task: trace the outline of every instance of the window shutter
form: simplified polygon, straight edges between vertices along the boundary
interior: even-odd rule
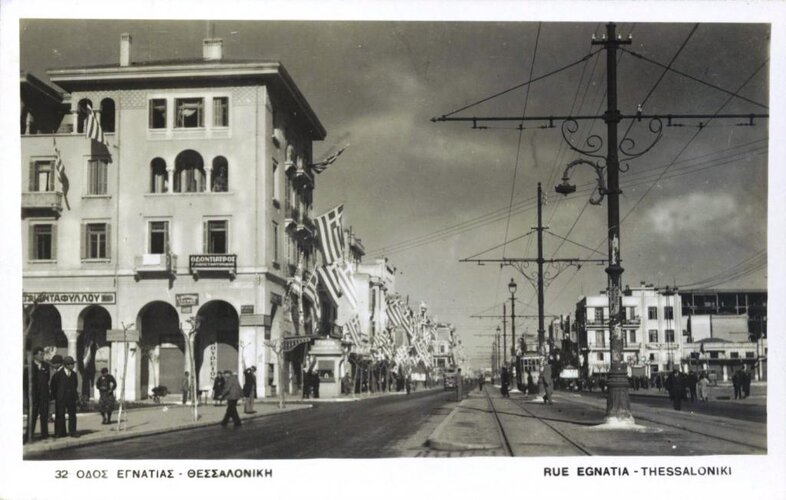
[[[112,236],[111,225],[112,224],[108,223],[105,225],[106,231],[106,258],[111,260],[112,258],[111,247]]]
[[[86,224],[82,223],[80,226],[80,249],[81,259],[83,260],[87,258],[87,252],[88,246],[86,238],[87,238]]]
[[[36,181],[35,162],[31,161],[29,164],[29,192],[33,192],[37,189],[35,189],[36,185]]]
[[[35,260],[36,254],[36,247],[35,243],[34,230],[35,226],[31,223],[28,227],[28,231],[29,235],[28,240],[29,260]]]
[[[52,223],[51,228],[51,260],[57,260],[57,225]]]
[[[205,254],[209,253],[208,248],[208,221],[203,221],[203,253]]]

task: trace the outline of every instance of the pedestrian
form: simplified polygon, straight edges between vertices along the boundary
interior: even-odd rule
[[[747,398],[750,394],[751,386],[751,372],[747,371],[747,367],[743,367],[742,374],[741,384],[742,388],[743,398]]]
[[[232,419],[235,427],[241,426],[241,421],[237,411],[237,402],[244,396],[244,392],[241,388],[237,376],[228,370],[224,372],[225,385],[220,398],[227,400],[227,408],[221,424],[224,427],[226,427],[230,418]]]
[[[707,376],[705,372],[702,372],[699,377],[698,383],[698,396],[700,400],[705,402],[709,400],[709,381]]]
[[[214,380],[213,389],[213,396],[214,406],[220,406],[222,403],[224,387],[226,382],[223,375],[221,371],[218,371]]]
[[[527,392],[528,394],[532,394],[534,393],[536,389],[536,385],[534,383],[531,371],[530,369],[525,370],[527,374],[526,378],[527,382]]]
[[[411,393],[412,385],[411,374],[407,374],[405,381],[405,387],[407,396]]]
[[[593,377],[589,377],[588,381],[587,382],[587,386],[590,393],[591,391],[592,393],[595,382],[595,381]]]
[[[315,399],[319,399],[320,378],[318,370],[314,370],[312,375],[313,393]]]
[[[501,369],[501,395],[504,397],[509,397],[509,393],[510,375],[507,369],[504,365]]]
[[[68,414],[68,434],[72,437],[79,437],[77,433],[77,420],[76,413],[78,397],[78,377],[74,370],[75,360],[70,356],[64,357],[64,364],[63,369],[56,371],[50,383],[51,396],[55,399],[55,438],[66,437],[66,411]]]
[[[734,395],[734,399],[736,400],[741,398],[741,370],[737,369],[732,376],[732,380]]]
[[[182,404],[185,405],[190,397],[191,386],[191,382],[190,375],[188,371],[186,371],[183,378],[181,383],[182,399]]]
[[[36,347],[33,351],[32,378],[32,406],[30,410],[28,422],[31,427],[29,434],[31,437],[35,430],[37,421],[40,420],[40,435],[41,439],[47,439],[49,436],[48,427],[50,392],[49,384],[50,374],[50,369],[44,359],[44,350],[40,347]],[[26,372],[23,380],[25,391],[31,390],[28,386],[28,373]]]
[[[667,378],[664,385],[669,394],[669,396],[673,403],[674,410],[681,410],[681,405],[685,390],[683,378],[677,367],[674,367],[672,372]]]
[[[690,394],[690,401],[695,403],[697,395],[697,390],[698,378],[695,371],[691,370],[687,376],[687,381],[688,387]]]
[[[244,413],[249,414],[255,413],[254,408],[254,401],[256,394],[256,366],[252,366],[244,371],[244,384],[242,389],[244,398]]]
[[[553,386],[552,373],[552,365],[549,363],[544,363],[542,371],[540,375],[540,381],[542,381],[544,392],[543,401],[544,399],[544,404],[550,405],[553,404],[552,397]]]
[[[655,385],[658,391],[658,392],[662,392],[663,387],[662,386],[662,380],[659,374],[656,374],[655,377]]]
[[[115,404],[115,397],[114,392],[117,386],[117,383],[114,377],[108,373],[108,369],[105,367],[101,369],[101,375],[96,382],[96,387],[99,391],[99,410],[102,416],[102,424],[111,424],[111,417]]]

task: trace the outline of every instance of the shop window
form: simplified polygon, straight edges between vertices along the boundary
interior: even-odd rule
[[[36,224],[31,226],[30,237],[30,260],[53,260],[56,258],[55,243],[56,226],[52,224]]]
[[[108,159],[88,159],[87,182],[87,195],[107,195],[107,185]]]
[[[103,132],[115,132],[115,102],[110,98],[106,98],[101,101],[101,109],[100,121]]]
[[[169,221],[151,221],[149,224],[149,254],[164,254],[168,253],[169,245]]]
[[[45,160],[34,160],[30,165],[29,192],[50,192],[55,191],[55,184],[54,159],[47,159]]]
[[[105,223],[88,223],[82,225],[82,259],[87,260],[108,259],[110,250],[109,237],[109,224]]]
[[[162,129],[166,128],[167,110],[167,103],[166,99],[149,99],[149,129]]]
[[[163,193],[168,191],[168,174],[165,161],[160,158],[154,158],[151,162],[150,166],[151,180],[150,189],[151,193]]]
[[[228,97],[213,97],[213,127],[229,127],[229,101]]]
[[[207,254],[228,254],[228,221],[224,220],[211,220],[209,221],[205,221],[205,233],[204,237],[205,245],[204,252]]]
[[[175,128],[200,128],[204,127],[204,102],[203,98],[180,98],[175,100]]]

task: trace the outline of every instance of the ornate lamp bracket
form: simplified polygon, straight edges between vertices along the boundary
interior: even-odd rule
[[[608,191],[606,187],[604,175],[605,167],[598,164],[598,163],[583,159],[576,159],[568,164],[563,174],[562,180],[562,184],[556,186],[555,190],[559,193],[566,195],[575,192],[576,186],[569,183],[571,170],[576,166],[580,164],[584,164],[588,165],[594,169],[597,176],[598,187],[597,188],[597,194],[593,193],[589,201],[594,205],[600,205]]]

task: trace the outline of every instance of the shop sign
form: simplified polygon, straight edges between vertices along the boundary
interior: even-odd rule
[[[23,292],[23,304],[31,304],[37,299],[39,304],[71,304],[75,305],[94,304],[115,304],[116,300],[116,296],[115,292],[34,292],[36,293]]]
[[[207,270],[232,270],[236,269],[236,254],[197,254],[189,256],[189,263],[190,269]]]
[[[106,340],[110,342],[139,342],[139,331],[133,330],[112,329],[106,331]]]
[[[254,312],[254,305],[241,305],[241,314],[253,314]]]
[[[187,293],[185,294],[176,294],[176,305],[179,307],[190,306],[194,306],[199,304],[199,297],[198,293]]]
[[[192,306],[181,306],[181,313],[187,314],[191,314],[192,312]]]

